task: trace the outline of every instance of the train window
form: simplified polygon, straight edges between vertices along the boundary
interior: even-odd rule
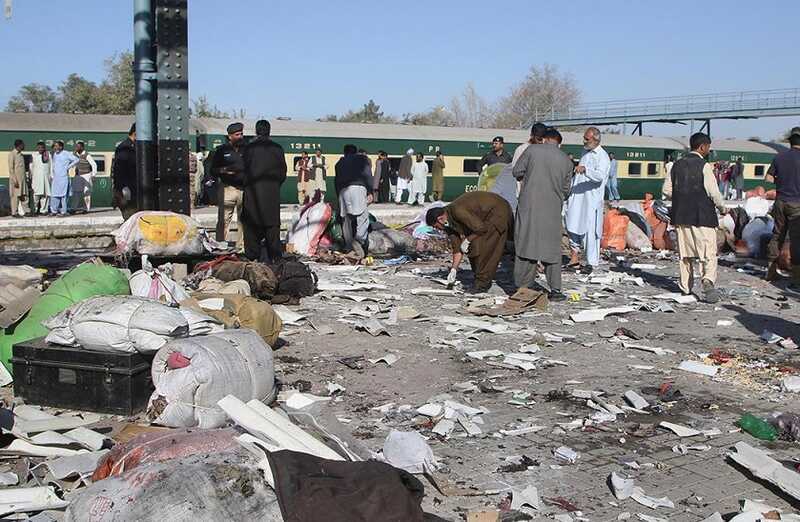
[[[428,168],[428,172],[431,173],[433,169],[433,160],[425,160],[426,165],[427,163]]]
[[[293,159],[293,170],[295,171],[297,170],[297,166],[300,160],[301,160],[301,156],[294,156]]]
[[[637,177],[637,176],[641,176],[641,163],[637,162],[629,162],[628,165],[628,176]]]
[[[765,166],[763,165],[757,165],[755,166],[754,175],[757,177],[763,177],[765,173]]]
[[[647,175],[650,176],[656,176],[658,173],[658,164],[656,163],[648,163],[647,171]]]
[[[400,157],[389,157],[390,166],[390,170],[397,172],[399,169],[400,163],[402,158]]]
[[[463,159],[463,173],[478,173],[478,169],[479,159]]]
[[[106,163],[105,156],[95,155],[93,153],[92,157],[95,161],[96,162],[97,170],[98,173],[102,173],[106,171]]]

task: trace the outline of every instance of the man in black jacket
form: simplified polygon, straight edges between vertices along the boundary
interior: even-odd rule
[[[676,230],[678,242],[680,280],[679,285],[681,292],[685,295],[692,294],[694,278],[693,261],[698,259],[701,269],[701,280],[705,302],[716,303],[721,298],[715,286],[717,271],[717,247],[716,230],[719,225],[717,211],[723,215],[727,212],[711,167],[706,161],[711,147],[710,137],[703,133],[694,133],[690,139],[691,152],[675,162],[664,184],[663,194],[672,200],[670,214],[671,222]]]
[[[119,209],[125,221],[137,211],[137,185],[135,141],[136,137],[135,122],[130,129],[127,138],[116,147],[113,159],[112,166],[113,206]]]
[[[244,189],[241,219],[244,230],[244,243],[245,255],[248,259],[271,263],[277,262],[282,256],[282,247],[280,239],[280,188],[286,178],[287,170],[283,148],[270,139],[270,123],[266,120],[259,120],[256,124],[256,138],[244,148]],[[265,248],[262,255],[262,242]]]
[[[236,122],[227,126],[228,141],[215,149],[212,162],[212,175],[216,177],[221,184],[218,190],[218,208],[217,241],[227,240],[234,212],[236,212],[239,225],[236,247],[239,252],[243,247],[241,219],[241,212],[243,199],[244,168],[242,154],[245,142],[242,123]]]
[[[368,239],[369,217],[367,210],[367,205],[372,202],[373,185],[373,178],[369,161],[367,157],[358,153],[355,145],[348,144],[344,146],[344,156],[335,164],[335,179],[334,184],[339,204],[339,213],[343,219],[342,230],[346,248],[355,250],[359,257],[366,256],[368,249]]]

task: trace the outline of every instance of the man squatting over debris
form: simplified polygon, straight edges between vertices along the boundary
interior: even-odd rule
[[[488,192],[477,191],[466,193],[458,197],[447,206],[433,208],[427,211],[426,218],[427,225],[446,232],[450,240],[453,253],[452,266],[447,279],[450,284],[455,282],[458,268],[465,254],[468,258],[475,276],[475,282],[472,291],[476,293],[486,292],[490,287],[505,249],[506,241],[513,232],[513,213],[508,202],[499,195]]]

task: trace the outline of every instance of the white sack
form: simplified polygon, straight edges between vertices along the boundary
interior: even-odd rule
[[[652,249],[652,243],[649,238],[633,221],[629,221],[626,231],[626,247],[630,249],[640,250],[645,249]]]
[[[255,331],[247,329],[239,329],[210,335],[170,341],[156,353],[152,366],[152,380],[156,388],[149,401],[147,416],[150,421],[172,427],[189,427],[212,428],[223,426],[227,420],[227,415],[217,406],[217,402],[229,394],[245,402],[253,399],[268,403],[274,399],[276,393],[272,350]],[[191,361],[187,367],[170,369],[167,362],[172,353],[178,353]]]
[[[51,343],[69,346],[79,346],[91,350],[132,352],[136,351],[152,352],[157,350],[172,338],[186,337],[193,331],[199,333],[206,333],[216,324],[215,320],[200,313],[171,307],[153,300],[134,296],[97,296],[83,300],[42,323],[50,331],[45,340]]]
[[[156,268],[149,262],[145,254],[142,258],[142,269],[134,273],[129,279],[129,284],[132,295],[151,299],[171,304],[177,304],[189,298],[189,294],[176,282],[172,279],[173,269],[171,262]]]
[[[189,216],[166,211],[141,211],[136,213],[123,223],[119,228],[112,232],[118,252],[168,256],[185,255],[197,255],[202,254],[211,249],[205,232],[194,219]]]
[[[291,244],[294,252],[302,255],[311,256],[316,255],[318,245],[329,223],[332,213],[332,207],[328,204],[323,202],[319,202],[303,210],[296,222],[292,225],[287,238],[287,244]]]
[[[751,220],[755,218],[767,216],[771,208],[773,202],[762,197],[751,197],[746,199],[745,203],[743,207]]]

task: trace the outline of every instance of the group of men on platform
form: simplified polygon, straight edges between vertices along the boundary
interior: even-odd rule
[[[49,152],[44,142],[39,141],[29,160],[24,156],[25,144],[23,140],[16,139],[12,150],[8,156],[9,190],[11,216],[18,217],[46,214],[60,216],[66,216],[69,210],[75,213],[87,213],[91,206],[91,195],[93,180],[97,173],[97,163],[86,149],[84,142],[78,141],[75,145],[74,152],[64,151],[64,142],[60,140],[54,142]],[[70,177],[69,172],[74,168],[74,175]]]

